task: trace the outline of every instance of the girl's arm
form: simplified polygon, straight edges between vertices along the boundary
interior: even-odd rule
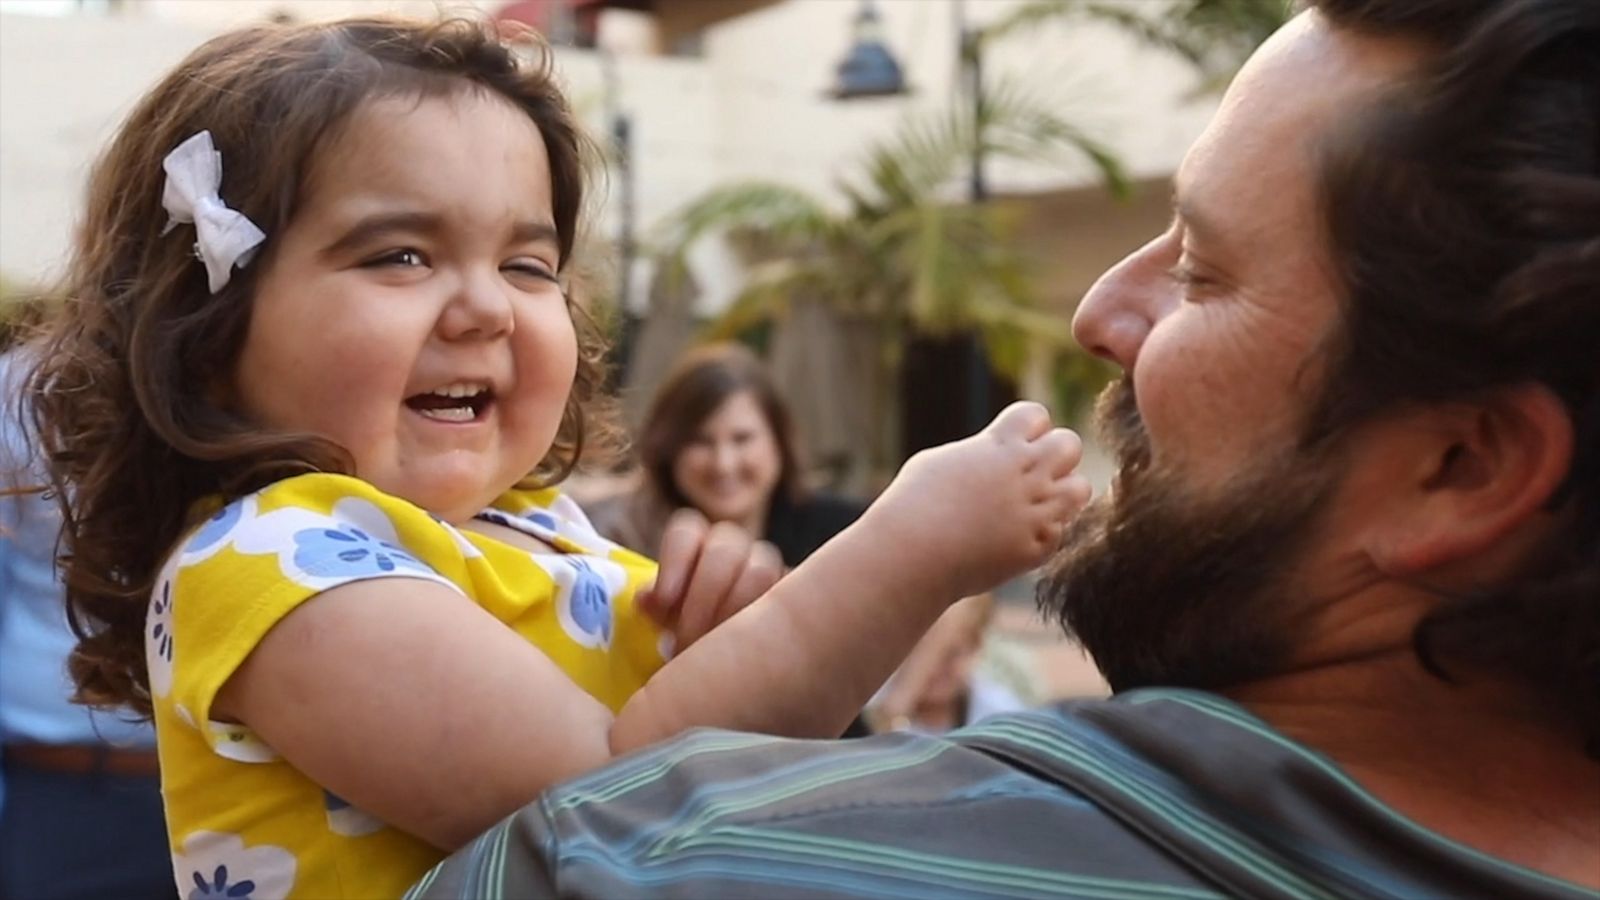
[[[912,458],[885,494],[865,514],[752,604],[696,642],[654,676],[622,709],[610,734],[611,750],[624,753],[701,724],[796,737],[836,737],[937,619],[954,601],[989,589],[1043,561],[1058,540],[1061,526],[1088,500],[1088,483],[1074,473],[1082,448],[1075,434],[1052,427],[1044,408],[1024,403],[1007,408],[983,433]],[[670,548],[664,545],[661,582],[671,578]],[[692,603],[686,600],[682,615],[694,614]]]
[[[241,721],[310,778],[359,808],[447,850],[456,848],[557,781],[594,769],[619,754],[701,724],[800,736],[835,736],[947,604],[1039,563],[1058,535],[1060,525],[1086,498],[1086,486],[1070,474],[1077,461],[1077,438],[1051,427],[1041,408],[1015,406],[977,437],[916,457],[871,511],[753,604],[673,658],[616,716],[576,686],[550,659],[469,600],[442,585],[398,579],[361,581],[335,587],[304,603],[271,630],[217,696],[212,715]],[[696,602],[691,585],[681,614],[689,615]]]

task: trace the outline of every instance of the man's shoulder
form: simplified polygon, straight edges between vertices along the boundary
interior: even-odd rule
[[[941,809],[961,808],[965,829],[989,806],[1009,816],[1021,806],[1057,806],[1084,829],[1097,819],[1116,822],[1103,806],[1089,802],[1076,774],[1079,769],[1100,773],[1129,772],[1145,778],[1156,763],[1135,736],[1142,729],[1148,735],[1173,734],[1179,746],[1187,739],[1223,740],[1198,728],[1195,715],[1171,704],[1197,702],[1202,715],[1239,710],[1228,703],[1186,693],[1145,698],[1073,701],[1030,712],[993,716],[982,724],[942,736],[896,733],[849,741],[805,741],[702,728],[548,792],[542,805],[552,824],[590,830],[599,817],[630,821],[647,809],[652,819],[690,827],[782,821],[792,824],[826,818],[835,829],[857,819],[870,829],[903,812],[924,816]],[[712,795],[726,802],[702,806]],[[695,816],[676,817],[688,809],[700,810]],[[1174,711],[1182,724],[1171,732]],[[996,821],[996,832],[1008,830],[1005,822]]]
[[[960,739],[895,733],[851,741],[798,741],[703,729],[551,791],[504,826],[518,844],[547,848],[546,867],[560,873],[560,890],[575,896],[613,897],[644,896],[675,886],[702,896],[748,896],[779,888],[795,896],[993,895],[997,884],[1008,885],[1007,894],[1057,894],[1093,885],[1134,890],[1192,887],[1192,877],[1079,793]]]
[[[1112,896],[1127,897],[1401,897],[1424,896],[1593,897],[1577,889],[1497,861],[1420,828],[1377,801],[1323,756],[1286,738],[1236,703],[1192,690],[1146,690],[1001,716],[944,737],[893,734],[853,741],[796,741],[721,731],[699,730],[552,790],[431,873],[414,897],[470,896],[498,877],[507,896],[622,897]]]

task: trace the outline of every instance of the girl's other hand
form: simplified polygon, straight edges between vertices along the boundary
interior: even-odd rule
[[[639,600],[642,609],[674,635],[674,653],[680,653],[717,625],[723,622],[766,592],[785,573],[780,553],[772,544],[755,539],[744,528],[729,522],[709,523],[700,512],[686,508],[674,512],[662,536],[657,580],[641,592]]]

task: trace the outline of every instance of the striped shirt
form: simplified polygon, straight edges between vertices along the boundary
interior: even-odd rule
[[[1242,708],[1212,695],[1192,691],[1145,690],[994,719],[942,738],[896,734],[848,742],[797,741],[702,729],[550,791],[436,868],[407,895],[416,898],[492,898],[1069,897],[1108,900],[1186,900],[1202,898],[1600,898],[1600,894],[1500,861],[1418,826],[1379,802],[1321,755],[1289,740]]]

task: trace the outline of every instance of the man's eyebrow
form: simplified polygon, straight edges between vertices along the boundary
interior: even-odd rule
[[[1192,233],[1207,243],[1222,243],[1222,233],[1208,212],[1196,204],[1191,197],[1176,189],[1173,194],[1172,203],[1175,218],[1181,223],[1185,231]]]
[[[378,235],[390,232],[414,232],[426,234],[436,232],[442,225],[442,219],[435,214],[415,211],[401,211],[369,215],[359,220],[322,251],[323,256],[335,256],[366,243]]]

